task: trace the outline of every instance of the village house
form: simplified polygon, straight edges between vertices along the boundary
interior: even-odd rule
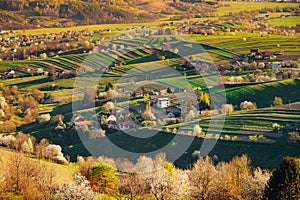
[[[117,126],[117,118],[115,116],[111,114],[108,118],[107,120],[108,128],[115,128],[116,130]]]
[[[271,68],[273,71],[280,70],[281,68],[281,64],[278,62],[274,62],[270,64]]]
[[[168,108],[170,105],[170,99],[168,98],[159,98],[158,97],[157,102],[156,104],[158,108]]]
[[[165,119],[175,118],[175,114],[174,116],[173,112],[169,112],[166,116]]]
[[[118,126],[119,129],[123,131],[134,128],[137,126],[133,121],[123,121],[125,122],[121,122]]]
[[[74,113],[71,119],[72,126],[74,126],[76,130],[77,129],[81,127],[87,126],[90,129],[94,129],[95,127],[95,123],[97,122],[89,120],[88,120],[83,116],[79,113]]]
[[[7,74],[7,78],[14,78],[15,76],[15,71],[14,70],[10,70]]]
[[[259,50],[257,49],[251,49],[250,52],[251,53],[247,56],[253,59],[260,60],[275,58],[273,53],[269,51],[263,52],[259,52]]]

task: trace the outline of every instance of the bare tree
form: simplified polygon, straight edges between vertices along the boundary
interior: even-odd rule
[[[205,159],[201,158],[197,160],[192,169],[188,172],[190,184],[190,193],[191,197],[198,199],[205,199],[209,200],[210,199],[214,199],[212,195],[215,189],[215,181],[217,173],[217,171],[211,159],[212,158],[207,157]]]

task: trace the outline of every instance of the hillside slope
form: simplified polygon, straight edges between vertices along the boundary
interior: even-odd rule
[[[55,180],[57,184],[61,184],[71,182],[73,179],[73,175],[76,173],[77,169],[77,165],[73,164],[67,165],[62,165],[50,162],[44,161],[45,160],[40,160],[40,162],[50,168],[50,169],[56,171],[54,172],[55,176]],[[0,174],[0,178],[7,169],[9,160],[9,159],[19,153],[14,152],[10,150],[0,147],[0,170],[1,168]],[[37,162],[39,161],[37,160],[33,159]]]
[[[246,101],[251,101],[256,103],[259,108],[265,107],[269,107],[273,103],[275,95],[283,99],[284,104],[288,104],[290,102],[295,102],[300,101],[299,91],[300,83],[300,78],[296,79],[292,79],[273,82],[257,84],[255,85],[249,85],[227,88],[226,91],[226,95],[228,103],[232,103],[234,105],[240,105],[241,102]]]
[[[189,16],[198,13],[200,10],[203,15],[211,11],[211,5],[198,5],[194,6],[190,3],[184,2],[178,2],[159,0],[154,1],[144,0],[121,0],[117,1],[109,0],[108,1],[96,0],[92,1],[82,0],[41,1],[37,0],[2,0],[0,6],[0,29],[19,29],[45,27],[66,27],[75,25],[90,24],[117,23],[124,23],[135,22],[152,21],[169,16],[170,17],[177,15],[181,17],[184,15]]]

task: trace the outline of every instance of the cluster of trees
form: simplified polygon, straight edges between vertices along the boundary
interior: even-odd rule
[[[7,11],[15,11],[14,15],[11,18],[13,24],[10,23],[9,25],[15,25],[15,26],[19,24],[23,27],[32,28],[32,24],[37,24],[43,26],[42,22],[35,18],[27,18],[26,16],[16,12],[16,11],[29,12],[34,16],[47,16],[61,18],[65,18],[73,20],[77,20],[78,24],[90,24],[113,23],[126,23],[138,21],[144,21],[155,20],[160,15],[153,15],[148,12],[144,10],[140,10],[136,9],[138,12],[132,12],[125,8],[129,6],[128,2],[122,1],[92,1],[70,0],[72,1],[64,0],[47,1],[31,0],[2,0],[0,7],[1,9]],[[7,21],[7,13],[0,20]],[[18,27],[11,26],[12,29],[17,29]],[[134,9],[133,7],[130,8]]]
[[[233,158],[231,162],[221,162],[217,164],[209,157],[198,159],[191,168],[184,170],[176,168],[173,164],[167,161],[164,155],[159,155],[154,159],[142,155],[135,164],[125,159],[119,159],[115,160],[107,158],[101,157],[97,159],[93,157],[78,157],[78,163],[80,167],[80,172],[89,180],[94,191],[111,195],[126,197],[133,199],[145,197],[159,199],[167,199],[176,197],[178,199],[264,199],[279,199],[284,196],[288,199],[295,199],[299,198],[300,163],[298,158],[286,158],[280,168],[274,171],[273,175],[269,171],[258,168],[252,169],[250,163],[250,159],[245,155]]]
[[[45,200],[55,199],[58,200],[67,200],[80,199],[91,200],[96,199],[96,195],[92,190],[89,183],[83,176],[78,174],[74,175],[74,180],[68,183],[60,183],[57,179],[59,175],[57,170],[53,164],[53,166],[44,163],[37,160],[32,159],[22,154],[18,153],[10,153],[7,158],[8,160],[3,171],[0,176],[0,199],[15,199],[16,195],[21,196],[25,199],[32,200],[44,199]]]
[[[245,101],[240,104],[240,109],[243,110],[253,110],[257,109],[257,105],[253,102],[249,101]]]
[[[114,159],[103,157],[88,157],[84,158],[78,155],[77,162],[79,169],[79,174],[75,175],[73,181],[69,183],[59,184],[56,183],[56,174],[55,170],[43,164],[20,153],[16,153],[11,155],[0,180],[0,195],[12,191],[22,195],[27,199],[96,199],[96,193],[111,195],[115,197],[133,199],[174,199],[223,199],[296,199],[300,198],[300,162],[299,158],[285,158],[279,168],[272,173],[267,170],[263,170],[259,168],[252,168],[250,159],[245,154],[239,157],[235,157],[229,162],[222,162],[216,163],[217,161],[214,157],[198,158],[194,164],[187,169],[178,169],[171,163],[167,161],[165,155],[160,154],[153,158],[142,156],[138,158],[136,164],[126,159]]]
[[[39,113],[39,103],[42,103],[45,97],[45,94],[37,89],[33,89],[30,93],[24,94],[20,92],[17,86],[7,87],[5,86],[0,88],[0,95],[1,93],[0,102],[0,123],[0,132],[12,132],[16,130],[16,123],[12,120],[15,115],[23,119],[23,122],[26,124],[34,122],[37,118]]]
[[[13,195],[8,192],[14,192],[22,196],[26,199],[50,199],[53,193],[54,179],[55,175],[54,170],[41,163],[36,160],[33,160],[21,154],[16,153],[12,153],[8,158],[5,168],[2,172],[3,179],[0,182],[0,198],[7,199],[14,199],[14,195]]]
[[[64,156],[62,152],[62,149],[60,145],[51,144],[47,139],[42,139],[39,143],[37,142],[35,137],[31,135],[22,133],[22,132],[17,133],[19,134],[13,135],[7,135],[0,137],[0,145],[2,145],[15,150],[19,152],[31,155],[33,155],[40,159],[46,159],[62,164],[67,164],[68,162],[66,158]]]

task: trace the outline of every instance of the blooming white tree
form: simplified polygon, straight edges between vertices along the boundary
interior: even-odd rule
[[[250,101],[245,101],[240,104],[240,109],[243,110],[252,110],[257,109],[257,108],[256,104]]]
[[[62,149],[60,145],[49,144],[45,149],[45,158],[48,158],[59,163],[63,164],[67,164],[67,161],[62,152]]]
[[[194,126],[193,131],[193,135],[195,136],[202,133],[202,129],[198,124]]]
[[[4,145],[10,148],[12,148],[14,145],[15,140],[16,142],[16,137],[12,135],[5,135],[7,136],[0,137],[0,144]]]
[[[243,190],[243,194],[242,194],[244,199],[254,200],[258,199],[262,199],[264,196],[264,190],[267,184],[269,179],[270,179],[271,173],[267,170],[264,171],[259,168],[256,168],[251,176],[246,177],[245,175],[243,178],[243,182],[244,184],[242,186]]]
[[[60,200],[92,200],[96,199],[95,193],[92,190],[90,186],[88,181],[81,175],[75,175],[72,182],[68,184],[64,184],[60,186],[56,193],[55,198],[55,199]]]
[[[225,114],[229,114],[233,112],[234,110],[234,106],[231,104],[223,104],[221,110],[222,113]]]

